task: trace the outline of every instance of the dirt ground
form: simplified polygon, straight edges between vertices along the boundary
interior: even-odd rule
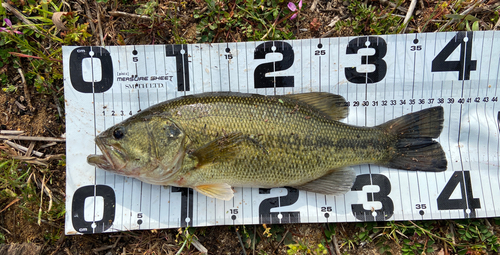
[[[0,254],[174,254],[179,251],[183,238],[176,237],[179,233],[177,229],[145,231],[138,231],[78,236],[64,236],[64,217],[59,217],[54,220],[37,223],[37,215],[26,213],[23,202],[1,196],[0,201],[0,231],[5,238],[6,245],[0,247]],[[81,21],[93,23],[88,32],[93,36],[84,44],[95,45],[171,44],[176,42],[175,32],[188,43],[197,43],[196,26],[200,20],[194,17],[194,10],[206,11],[207,2],[195,0],[159,1],[156,12],[159,16],[168,15],[170,6],[178,6],[180,11],[176,14],[179,22],[178,31],[168,22],[160,22],[151,28],[148,20],[110,15],[110,11],[119,11],[127,13],[135,13],[135,9],[147,1],[118,1],[110,0],[104,3],[83,0],[66,2],[70,7],[82,17]],[[0,91],[0,130],[22,130],[26,136],[61,137],[65,132],[64,119],[57,116],[63,110],[55,95],[38,93],[34,87],[23,88],[21,76],[15,69],[3,71],[7,72],[12,82],[18,86],[17,92],[6,93]],[[328,0],[319,0],[314,11],[311,11],[312,1],[306,1],[299,20],[298,29],[291,28],[297,39],[324,37],[350,36],[357,34],[348,26],[337,30],[333,24],[337,21],[356,18],[347,8],[351,1]],[[198,237],[201,244],[207,248],[210,254],[244,254],[234,226],[197,228],[194,234]],[[432,32],[438,29],[439,20],[449,9],[438,10],[440,1],[419,0],[417,5],[414,18],[409,24],[406,32]],[[326,224],[293,224],[280,226],[280,237],[290,234],[294,241],[303,243],[313,248],[325,240]],[[41,180],[40,170],[52,181],[45,184],[52,192],[54,199],[65,200],[65,167],[56,160],[43,161],[49,166],[33,165],[35,175],[34,180]],[[247,232],[261,240],[253,250],[251,246],[245,249],[247,254],[287,254],[287,248],[284,241],[276,235],[270,238],[263,236],[263,226],[244,226]],[[406,1],[397,10],[386,1],[366,1],[371,3],[381,16],[386,12],[404,17],[411,1]],[[478,7],[471,14],[480,19],[480,28],[491,29],[488,19],[493,15],[490,8],[499,1],[487,1],[484,5]],[[351,254],[378,254],[380,245],[374,242],[352,247],[340,247],[341,252]],[[60,143],[43,148],[48,142],[34,142],[34,149],[47,155],[59,155],[65,153],[65,143]],[[356,223],[343,223],[336,226],[338,233],[337,239],[339,244],[344,240],[355,234]],[[218,32],[211,42],[246,40],[239,30]],[[0,144],[3,159],[20,155],[5,144]],[[401,254],[399,243],[387,243],[391,248],[391,254]],[[361,29],[361,34],[374,34],[375,32],[368,23]],[[192,245],[183,250],[183,254],[196,254],[200,252]],[[326,244],[328,252],[335,254],[335,249],[330,242]],[[442,254],[443,245],[436,243],[436,254]],[[16,1],[10,4],[21,8],[25,1]],[[18,141],[22,146],[29,147],[30,141]],[[54,86],[62,88],[63,79],[59,79]],[[141,29],[141,33],[126,32],[133,28]],[[287,2],[281,2],[282,7],[286,8]],[[244,239],[243,243],[251,243],[251,240]],[[37,208],[27,208],[37,213]],[[62,96],[61,90],[54,94]],[[39,185],[37,195],[42,189]],[[242,226],[238,226],[240,234]],[[21,64],[27,65],[27,61]]]

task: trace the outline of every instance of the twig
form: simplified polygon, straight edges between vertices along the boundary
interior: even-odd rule
[[[47,137],[40,137],[30,136],[12,135],[0,135],[0,139],[9,140],[20,140],[37,141],[56,142],[65,142],[66,140],[65,138]]]
[[[17,70],[19,73],[21,77],[24,90],[25,99],[27,100],[28,106],[31,112],[32,111],[34,110],[34,107],[32,106],[29,92],[26,81],[24,75],[24,74],[21,68],[17,68]]]
[[[322,38],[327,37],[331,35],[336,29],[335,24],[339,21],[344,19],[348,17],[350,15],[345,15],[341,17],[336,16],[338,17],[333,18],[329,25],[328,26],[334,27],[319,37]]]
[[[43,203],[43,192],[41,192],[40,199],[39,211],[38,216],[38,222],[37,220],[39,227],[41,224],[42,207]],[[45,175],[43,176],[42,185],[42,191],[44,190],[45,180]]]
[[[0,134],[11,135],[20,135],[24,133],[24,131],[10,130],[0,130]]]
[[[49,201],[49,205],[48,210],[49,212],[52,206],[53,202],[54,199],[57,202],[59,202],[59,199],[55,199],[51,190],[45,185],[45,183],[44,179],[42,183],[41,183],[37,180],[35,175],[33,175],[33,179],[38,188],[40,188],[43,192],[44,193],[48,196],[50,200]],[[45,174],[43,178],[45,179]]]
[[[1,229],[10,235],[12,235],[12,233],[7,229],[1,226],[0,225],[0,229]]]
[[[97,1],[95,3],[97,15],[98,22],[99,34],[100,39],[101,43],[102,48],[103,47],[105,46],[104,41],[103,33],[102,28],[100,16],[100,9],[98,4]]]
[[[124,12],[118,11],[109,11],[108,13],[112,16],[117,17],[121,17],[136,18],[148,20],[151,20],[151,17],[143,15],[132,14]]]
[[[252,246],[253,253],[251,254],[255,255],[255,249],[256,233],[256,227],[254,224],[254,232]]]
[[[402,32],[403,34],[406,29],[409,21],[412,15],[417,3],[417,0],[412,0],[409,7],[408,11],[403,22],[404,25],[404,29],[401,30],[401,34]]]
[[[64,248],[64,249],[67,255],[72,255],[72,254],[69,248],[68,247]]]
[[[14,56],[20,57],[31,58],[37,59],[41,59],[45,60],[45,59],[56,62],[62,63],[62,60],[51,58],[48,57],[44,58],[36,56],[29,55],[16,52],[7,52],[10,54]]]
[[[284,234],[282,238],[278,244],[276,246],[273,251],[273,254],[276,254],[276,251],[284,240],[286,236],[289,232],[288,228],[287,230]]]
[[[97,254],[102,251],[105,251],[106,250],[115,248],[114,245],[107,245],[97,248],[93,249],[92,251]]]
[[[9,4],[5,2],[2,2],[2,7],[3,7],[13,14],[24,23],[29,26],[32,30],[36,31],[37,33],[44,34],[44,33],[39,30],[35,25],[34,27],[34,23],[29,20],[20,12],[14,7]]]
[[[25,156],[30,157],[33,152],[33,150],[35,143],[36,142],[32,141],[27,149],[26,154],[25,152]]]
[[[29,20],[20,12],[14,7],[9,4],[5,2],[2,2],[2,7],[3,7],[13,14],[24,23],[31,29],[35,31],[40,34],[44,35],[51,38],[52,39],[57,41],[61,41],[61,39],[49,33],[42,32],[41,30],[36,27],[34,23]]]
[[[246,250],[244,246],[244,244],[238,231],[237,227],[235,227],[235,231],[238,237],[238,239],[241,245],[242,249],[244,255],[247,255]]]
[[[317,5],[319,1],[320,0],[314,0],[310,8],[311,13],[312,12],[315,11]]]
[[[52,142],[47,144],[46,144],[39,147],[41,149],[53,146],[57,144],[56,142]]]
[[[23,152],[27,153],[26,152],[30,149],[23,146],[10,141],[5,141],[6,144],[19,151]],[[33,150],[32,149],[32,154],[38,157],[42,157],[43,155],[43,153]],[[28,154],[27,157],[29,157]]]
[[[63,116],[63,111],[58,98],[57,99],[56,93],[52,93],[53,99],[56,105],[60,120],[63,122],[61,123],[65,123],[65,119],[63,118],[64,114]],[[49,130],[48,128],[47,130]]]
[[[398,10],[402,12],[407,13],[408,11],[409,10],[404,7],[400,6],[399,6],[396,4],[390,1],[386,0],[380,0],[379,2],[383,4],[385,4],[397,9]]]
[[[198,240],[199,239],[193,238],[191,244],[202,254],[208,254],[208,252],[207,248],[202,245]]]
[[[89,8],[89,5],[87,1],[85,0],[79,0],[80,4],[82,4],[84,5],[87,18],[87,20],[91,27],[92,33],[94,35],[96,31],[94,23],[92,18],[92,14]]]
[[[15,203],[19,201],[20,199],[21,198],[17,198],[12,201],[0,211],[1,214],[3,212]]]
[[[26,107],[16,100],[14,103],[15,103],[17,107],[23,111],[27,110],[26,109]]]
[[[336,236],[337,235],[333,235],[332,239],[333,245],[334,243],[335,250],[337,254],[338,255],[342,254],[341,253],[338,245],[338,242]]]
[[[452,239],[452,243],[454,247],[456,245],[455,236],[454,228],[452,223],[449,223],[450,228],[450,232],[451,232],[450,234]]]
[[[61,231],[61,235],[60,233],[59,239],[56,244],[56,249],[50,254],[52,255],[56,254],[59,250],[60,249],[62,244],[64,240],[66,235],[65,236],[64,231]]]

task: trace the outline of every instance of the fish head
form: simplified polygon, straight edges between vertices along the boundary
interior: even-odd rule
[[[89,155],[86,160],[89,164],[108,171],[125,176],[134,177],[149,183],[168,185],[165,180],[170,176],[179,170],[182,165],[182,161],[186,153],[186,136],[183,130],[170,119],[159,116],[150,116],[146,117],[133,117],[106,130],[100,134],[95,138],[95,142],[101,151],[103,155]]]

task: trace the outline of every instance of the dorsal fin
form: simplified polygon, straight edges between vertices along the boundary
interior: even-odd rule
[[[305,103],[319,110],[323,113],[328,116],[332,119],[337,121],[345,118],[348,116],[349,110],[345,100],[342,96],[329,93],[325,92],[310,92],[312,93],[290,94],[285,96]]]

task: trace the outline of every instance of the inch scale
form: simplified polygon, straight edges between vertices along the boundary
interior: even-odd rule
[[[500,203],[495,197],[500,195],[500,116],[499,89],[500,47],[500,33],[493,31],[480,32],[458,32],[371,36],[280,41],[181,45],[145,45],[98,47],[63,47],[67,134],[66,234],[79,234],[141,229],[175,228],[189,226],[229,225],[276,223],[338,222],[444,219],[500,216]],[[135,179],[116,175],[86,164],[87,155],[100,153],[93,141],[96,135],[132,115],[157,103],[181,96],[212,91],[230,91],[271,95],[320,91],[343,95],[351,111],[345,123],[361,126],[374,126],[411,112],[439,105],[445,108],[444,130],[438,140],[446,153],[448,170],[440,173],[412,172],[369,165],[355,166],[357,177],[351,191],[342,196],[329,196],[288,188],[261,189],[257,188],[235,188],[235,199],[225,201],[208,198],[191,189],[150,185]]]

